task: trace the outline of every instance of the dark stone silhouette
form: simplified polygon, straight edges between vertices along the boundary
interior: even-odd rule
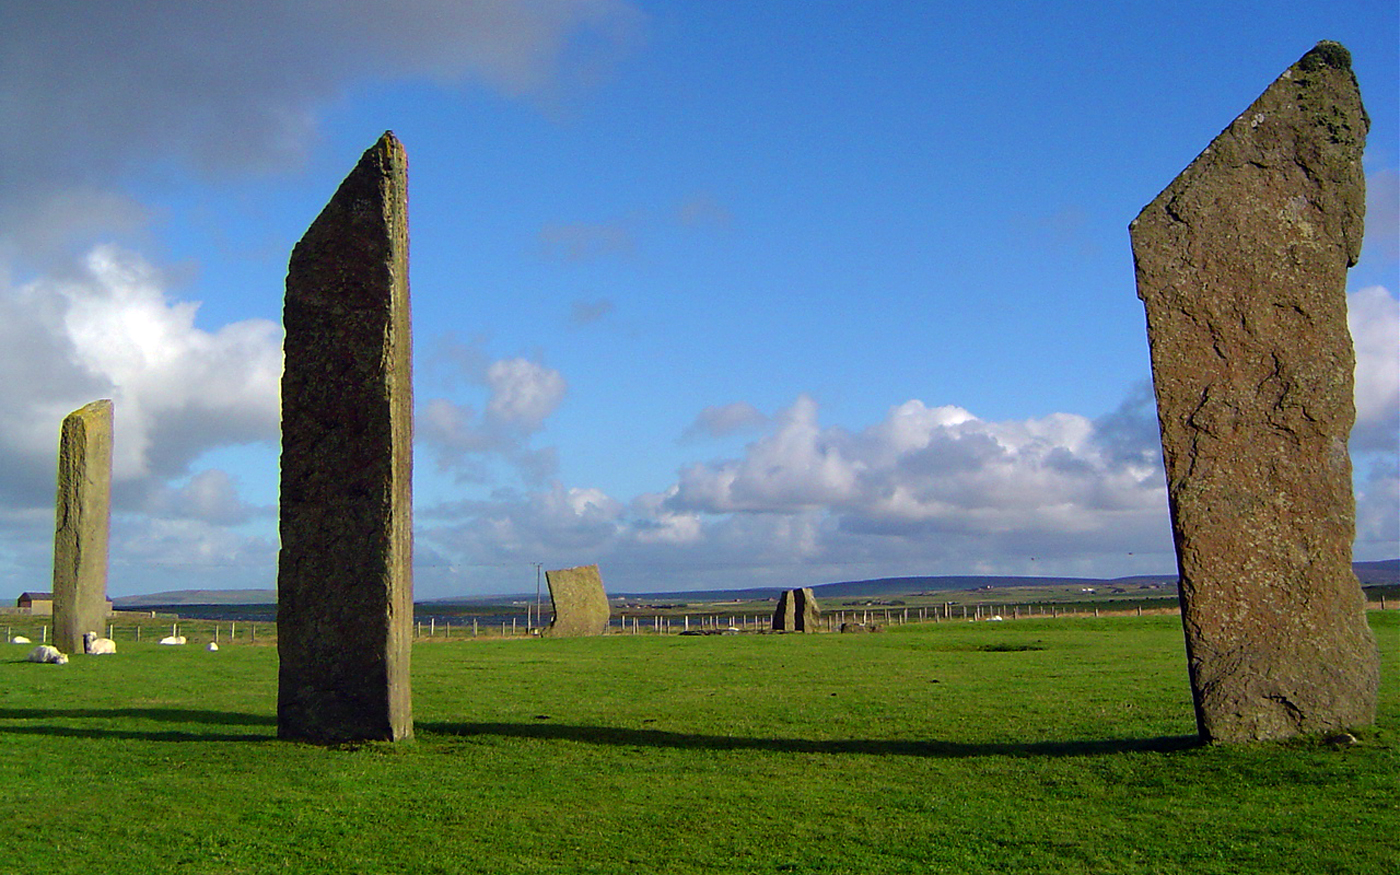
[[[779,631],[816,632],[820,630],[820,609],[812,588],[805,587],[786,591],[780,595],[772,620],[772,630]]]
[[[326,743],[371,739],[396,740],[411,736],[410,650],[412,631],[412,411],[406,159],[402,145],[388,132],[359,161],[293,251],[288,270],[284,316],[285,369],[282,381],[281,548],[278,573],[279,737]]]
[[[1374,721],[1379,660],[1351,562],[1355,501],[1347,442],[1354,419],[1352,347],[1346,319],[1345,282],[1361,248],[1365,199],[1362,153],[1369,124],[1345,47],[1323,41],[1287,70],[1140,214],[1130,227],[1139,295],[1145,305],[1180,584],[1189,669],[1200,735],[1208,741],[1250,741],[1324,732]]]
[[[68,415],[62,423],[58,456],[53,578],[53,603],[54,645],[64,653],[84,653],[84,633],[105,629],[107,614],[106,595],[109,547],[113,427],[113,402],[104,399],[91,403]]]
[[[610,609],[598,566],[594,564],[567,569],[546,571],[546,578],[555,615],[549,626],[541,633],[549,637],[574,637],[597,636],[605,634],[610,620]]]

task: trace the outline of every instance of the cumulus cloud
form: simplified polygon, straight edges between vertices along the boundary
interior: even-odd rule
[[[901,535],[919,532],[1041,530],[1068,534],[1096,529],[1123,515],[1152,515],[1164,506],[1159,460],[1139,454],[1125,454],[1097,438],[1094,422],[1082,416],[1060,414],[1019,422],[985,422],[959,407],[929,407],[915,399],[891,409],[884,421],[857,434],[819,424],[817,402],[804,396],[776,418],[773,429],[751,445],[742,458],[691,466],[682,471],[674,493],[666,500],[668,509],[709,513],[796,513],[825,507],[837,517],[843,530]]]
[[[498,500],[443,507],[422,518],[436,551],[489,564],[605,561],[621,587],[640,589],[799,584],[863,576],[918,573],[1127,573],[1170,569],[1170,539],[1160,455],[1154,433],[1145,429],[1141,386],[1117,411],[1097,421],[1067,413],[1024,421],[988,422],[957,406],[929,406],[915,399],[893,407],[881,421],[857,433],[821,423],[818,402],[804,395],[774,417],[738,458],[688,465],[669,488],[638,496],[626,505],[596,490],[568,490],[557,483],[540,492],[498,496]],[[1119,557],[1105,568],[1105,552]]]
[[[1400,433],[1400,303],[1384,287],[1372,286],[1348,294],[1348,319],[1356,357],[1355,384],[1356,422],[1351,438],[1352,450],[1374,450],[1396,452]]]
[[[91,251],[78,273],[0,288],[0,450],[7,462],[0,484],[10,500],[26,504],[51,502],[53,459],[59,426],[65,414],[100,396],[114,400],[114,477],[121,482],[182,475],[195,458],[213,447],[277,439],[279,417],[280,327],[266,320],[236,321],[211,332],[195,326],[198,304],[170,299],[158,272],[137,255],[104,245]]]
[[[483,409],[444,398],[430,398],[418,410],[417,437],[435,453],[440,470],[453,470],[461,481],[485,481],[493,460],[500,459],[514,466],[528,483],[542,483],[557,470],[557,451],[553,448],[531,448],[528,443],[558,407],[567,392],[567,382],[561,373],[540,363],[519,357],[487,362],[479,369],[475,356],[467,356],[472,368],[464,375],[468,381],[487,387],[489,394]]]

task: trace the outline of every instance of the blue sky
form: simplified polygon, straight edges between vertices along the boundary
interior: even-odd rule
[[[391,128],[408,148],[416,395],[416,587],[419,598],[531,589],[534,568],[598,562],[611,591],[810,584],[887,575],[988,573],[1114,575],[1173,571],[1141,305],[1135,294],[1126,224],[1286,67],[1323,37],[1349,46],[1370,115],[1368,240],[1348,287],[1358,359],[1358,425],[1354,434],[1360,559],[1400,556],[1397,227],[1397,15],[1393,3],[672,3],[615,1],[247,3],[9,2],[0,46],[0,266],[0,581],[13,592],[49,588],[54,453],[61,416],[96,397],[114,397],[118,427],[111,593],[274,585],[280,316],[287,254],[363,150]]]

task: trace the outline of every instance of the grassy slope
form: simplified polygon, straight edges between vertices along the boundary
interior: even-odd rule
[[[117,657],[80,658],[64,668],[16,663],[26,648],[0,645],[0,857],[7,872],[370,872],[741,872],[1392,873],[1400,871],[1400,613],[1371,614],[1384,653],[1382,718],[1355,749],[1337,750],[1314,743],[1202,749],[1191,746],[1192,720],[1177,619],[1159,617],[902,627],[880,635],[653,637],[420,644],[414,652],[416,741],[326,749],[274,741],[276,652],[270,647],[229,646],[217,653],[125,643]]]

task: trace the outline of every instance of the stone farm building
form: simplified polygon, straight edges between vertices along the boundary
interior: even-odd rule
[[[17,607],[22,613],[51,615],[53,595],[51,592],[23,592],[17,600]]]
[[[36,615],[53,615],[53,594],[49,592],[22,592],[18,598],[16,604],[16,613]],[[106,612],[108,616],[113,614],[113,605],[109,598],[106,602]]]

